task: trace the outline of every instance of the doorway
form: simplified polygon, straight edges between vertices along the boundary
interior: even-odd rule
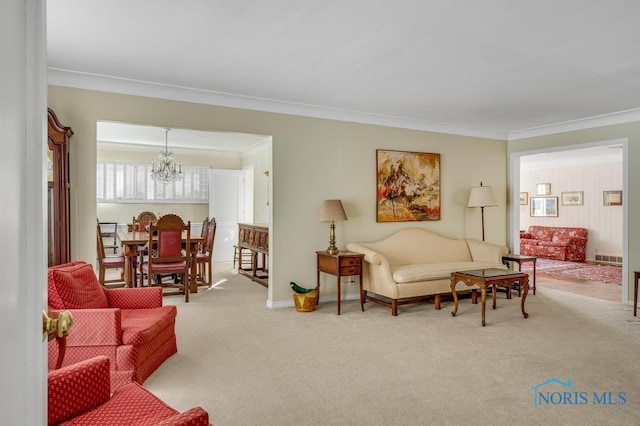
[[[612,252],[618,253],[622,261],[622,286],[615,289],[618,301],[628,304],[627,219],[627,139],[605,141],[514,153],[510,154],[510,181],[515,183],[510,186],[510,195],[509,215],[510,219],[509,242],[514,251],[519,249],[520,230],[526,230],[529,225],[554,226],[572,226],[588,228],[589,232],[586,261],[596,262],[598,256]],[[551,184],[551,198],[558,198],[558,217],[532,217],[530,213],[531,199],[537,196],[537,187],[546,188]],[[604,205],[602,192],[615,189],[622,191],[622,206],[617,206],[613,209]],[[580,192],[580,203],[562,203],[563,195]],[[593,289],[594,294],[604,294],[604,299],[611,300],[612,288]],[[528,202],[522,202],[528,198]]]

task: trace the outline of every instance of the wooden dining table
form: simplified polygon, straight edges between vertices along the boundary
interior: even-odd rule
[[[124,279],[127,287],[136,287],[135,279],[136,273],[134,270],[135,260],[140,253],[140,248],[146,245],[149,241],[149,232],[119,232],[118,237],[121,242],[125,259]],[[189,283],[190,293],[197,293],[198,287],[195,280],[196,272],[196,256],[198,251],[198,247],[204,242],[204,237],[191,235],[190,238],[190,270]],[[183,245],[186,245],[186,233],[183,233]]]

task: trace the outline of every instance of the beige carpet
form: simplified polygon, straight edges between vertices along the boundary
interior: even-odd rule
[[[369,302],[362,313],[356,300],[343,303],[341,316],[337,316],[335,303],[322,304],[315,312],[299,313],[293,309],[270,309],[265,306],[267,289],[228,270],[229,264],[217,265],[217,287],[194,294],[187,305],[178,297],[165,298],[165,302],[178,305],[178,353],[165,362],[143,385],[180,411],[199,404],[209,412],[212,423],[219,426],[260,425],[463,425],[478,424],[507,425],[518,424],[563,425],[638,425],[640,414],[640,319],[633,317],[631,308],[620,304],[543,288],[527,297],[528,320],[521,317],[519,297],[507,301],[503,293],[498,294],[498,309],[487,309],[487,327],[480,327],[480,305],[471,305],[469,298],[461,301],[457,318],[451,317],[452,302],[445,302],[441,311],[434,310],[433,304],[401,306],[399,317],[392,317],[389,310]],[[555,383],[539,388],[556,401],[567,391],[567,404],[541,404],[534,408],[532,388],[552,378],[572,382],[573,390]],[[593,393],[612,392],[611,402],[621,402],[617,392],[625,392],[626,405],[593,404]]]

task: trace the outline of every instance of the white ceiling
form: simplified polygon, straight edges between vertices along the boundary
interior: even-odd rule
[[[623,153],[622,144],[612,144],[587,147],[578,149],[553,151],[523,156],[520,157],[520,166],[521,170],[544,169],[585,165],[592,164],[617,163],[622,163],[623,159]]]
[[[632,0],[549,0],[527,1],[499,0],[476,1],[470,0],[361,0],[339,1],[303,0],[193,0],[186,2],[163,0],[47,0],[48,77],[51,84],[107,90],[298,114],[498,138],[524,130],[640,109],[640,2]]]
[[[98,146],[102,148],[109,148],[122,150],[155,151],[160,147],[167,145],[170,151],[179,152],[189,151],[204,152],[246,152],[263,148],[270,137],[263,135],[223,132],[210,132],[181,129],[162,128],[135,124],[99,121],[96,128]]]

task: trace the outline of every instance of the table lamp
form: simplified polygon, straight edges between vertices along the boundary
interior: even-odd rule
[[[338,253],[339,251],[335,244],[335,221],[347,220],[347,217],[340,200],[324,200],[319,215],[319,221],[326,222],[331,222],[330,229],[330,244],[326,251],[329,254],[334,255]]]
[[[481,181],[480,186],[472,187],[470,193],[468,201],[468,207],[481,207],[482,235],[482,241],[485,241],[484,222],[484,207],[489,207],[497,205],[495,199],[492,187],[488,186],[483,186]]]

